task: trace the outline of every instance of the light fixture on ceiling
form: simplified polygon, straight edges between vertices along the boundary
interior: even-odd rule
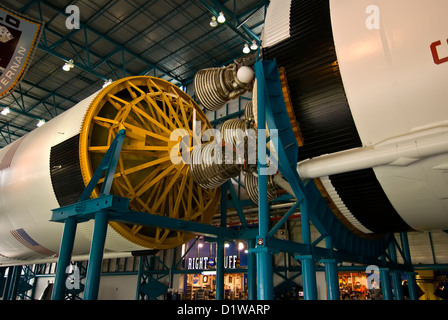
[[[218,17],[217,20],[219,23],[223,23],[227,20],[226,19],[224,15],[223,12],[220,12]]]
[[[258,45],[256,41],[257,40],[252,40],[252,43],[250,47],[251,50],[256,50],[258,49]]]
[[[212,27],[216,27],[218,24],[217,20],[216,22],[216,17],[214,16],[213,15],[210,22],[210,26]]]
[[[5,107],[0,113],[5,116],[10,113],[10,111],[9,107]]]
[[[103,88],[104,88],[110,84],[112,83],[112,79],[108,79],[110,80],[105,81],[102,87]]]
[[[37,126],[38,127],[40,127],[46,123],[45,120],[42,119],[38,121]]]
[[[65,71],[70,71],[74,66],[74,64],[73,59],[71,59],[63,65],[62,68]]]
[[[248,44],[247,43],[244,45],[243,52],[244,53],[246,54],[250,53],[250,49]]]

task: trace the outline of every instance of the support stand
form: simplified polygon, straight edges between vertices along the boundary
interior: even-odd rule
[[[93,199],[101,209],[98,201],[102,202],[104,196],[108,197],[110,190],[114,174],[125,135],[125,130],[121,129],[111,145],[89,183],[83,192],[77,204],[53,210],[52,221],[64,222],[64,229],[60,248],[55,281],[52,297],[53,300],[63,300],[65,297],[66,285],[65,286],[66,277],[65,270],[69,266],[74,245],[77,223],[86,221],[94,217],[95,223],[87,273],[84,299],[91,300],[97,299],[103,254],[108,221],[108,209],[90,212],[86,216],[84,211],[88,205],[93,203],[88,199],[105,171],[105,179],[101,189],[100,198]],[[71,214],[67,215],[68,210]]]
[[[342,225],[330,209],[312,180],[303,182],[297,171],[297,159],[298,149],[283,99],[277,67],[274,61],[261,61],[254,64],[257,77],[258,109],[257,116],[259,133],[258,144],[259,214],[259,230],[248,228],[240,206],[235,205],[243,227],[240,231],[226,228],[226,189],[229,185],[224,185],[221,197],[221,227],[129,210],[129,199],[109,194],[126,131],[120,130],[77,203],[53,210],[52,221],[64,223],[64,227],[52,299],[65,299],[66,268],[70,262],[76,231],[78,224],[95,218],[95,222],[85,287],[85,299],[97,299],[98,295],[102,261],[108,221],[113,221],[183,231],[207,237],[218,243],[217,263],[216,296],[218,300],[224,299],[224,240],[248,239],[249,243],[248,283],[250,299],[269,300],[273,298],[273,253],[281,251],[295,256],[301,263],[305,300],[317,299],[315,260],[322,260],[325,264],[329,299],[338,299],[337,270],[336,261],[349,261],[380,266],[385,278],[391,268],[407,272],[411,299],[417,299],[415,276],[410,261],[409,247],[406,234],[402,235],[403,248],[406,265],[400,265],[390,259],[386,261],[377,260],[379,256],[385,253],[393,236],[387,236],[368,240],[358,237]],[[274,227],[270,227],[269,206],[267,198],[266,130],[266,124],[271,128],[269,135],[270,143],[277,140],[278,144],[271,152],[271,161],[277,159],[278,169],[290,186],[290,195],[296,199],[295,205],[286,213]],[[301,211],[303,243],[274,238],[274,234],[282,226],[300,205]],[[105,176],[99,198],[89,198],[105,171]],[[321,235],[317,241],[311,242],[310,223],[314,225]],[[325,239],[327,243],[325,248],[317,247],[318,242]]]
[[[317,299],[316,272],[315,261],[320,260],[324,262],[326,271],[328,299],[339,299],[336,261],[354,261],[369,265],[376,265],[381,269],[386,288],[386,296],[391,297],[389,270],[412,270],[410,263],[410,255],[406,253],[409,257],[404,265],[399,265],[391,259],[382,261],[377,258],[384,254],[393,238],[393,234],[373,239],[367,239],[357,236],[347,228],[336,217],[325,201],[313,180],[302,181],[297,171],[298,147],[284,101],[280,77],[275,61],[262,60],[255,63],[255,70],[257,83],[258,160],[259,206],[259,231],[256,248],[251,250],[257,257],[257,277],[258,299],[270,299],[272,292],[272,253],[278,251],[290,252],[301,263],[304,292],[304,298],[308,300]],[[302,243],[280,240],[273,237],[275,230],[280,226],[276,225],[269,233],[269,207],[266,197],[266,176],[263,171],[266,167],[266,146],[267,140],[264,134],[267,124],[269,128],[270,142],[278,142],[274,148],[278,162],[278,169],[290,186],[289,192],[297,201],[296,206],[281,219],[279,223],[284,223],[292,212],[300,205],[302,228]],[[315,242],[311,241],[310,226],[311,222],[321,235]],[[410,272],[410,289],[413,290],[415,276]],[[326,248],[316,247],[323,238],[327,241]],[[271,157],[274,152],[271,147]]]

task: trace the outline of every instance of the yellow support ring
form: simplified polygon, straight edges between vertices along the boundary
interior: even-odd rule
[[[190,133],[190,146],[193,145],[192,140],[193,121],[199,121],[201,134],[212,126],[195,101],[178,87],[162,79],[146,76],[135,76],[118,80],[103,88],[90,104],[82,123],[79,148],[80,167],[85,185],[89,183],[93,173],[119,130],[126,129],[126,134],[110,193],[130,198],[130,209],[194,222],[209,223],[217,209],[220,197],[220,189],[208,190],[203,189],[193,181],[188,164],[182,163],[172,163],[169,151],[179,142],[170,140],[171,132],[176,129],[184,129]],[[109,221],[110,226],[123,237],[136,244],[147,248],[164,249],[176,247],[192,239],[194,235],[180,231],[174,231],[158,227],[152,228]],[[98,186],[91,195],[98,198],[100,189]]]

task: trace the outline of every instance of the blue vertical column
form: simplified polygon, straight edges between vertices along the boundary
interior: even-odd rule
[[[417,286],[416,280],[414,272],[405,272],[407,278],[409,293],[409,299],[412,300],[417,300],[419,299],[418,295]],[[409,243],[407,233],[404,232],[400,234],[401,236],[402,247],[406,264],[412,266],[411,253],[410,255]]]
[[[136,299],[134,300],[140,300],[140,290],[144,273],[145,264],[146,256],[140,256],[139,259],[138,279],[137,283],[136,294]]]
[[[394,296],[395,300],[403,300],[403,292],[401,282],[402,281],[400,272],[396,270],[391,270],[392,284],[393,282],[394,292]],[[395,245],[395,241],[391,241],[389,245],[389,255],[391,259],[393,262],[397,262],[397,258]]]
[[[106,237],[108,222],[108,213],[105,209],[96,213],[95,217],[94,228],[87,271],[85,289],[84,300],[97,300],[98,296],[101,273],[103,255]]]
[[[8,278],[10,278],[10,280],[7,294],[6,295],[5,300],[16,300],[18,294],[18,290],[20,282],[22,267],[23,266],[20,265],[12,267],[12,273],[11,271],[11,267],[8,274]]]
[[[222,238],[218,238],[217,244],[216,257],[216,300],[224,300],[225,296],[224,295],[224,279],[225,275],[224,264],[224,241]],[[221,219],[220,224],[221,228],[227,228],[227,193],[228,183],[224,183],[221,187],[221,201],[220,205],[221,209]]]
[[[56,269],[56,275],[53,289],[52,294],[52,300],[64,300],[65,296],[66,284],[66,268],[69,266],[73,249],[75,238],[77,226],[77,221],[75,217],[70,217],[65,220],[59,255],[58,261]]]
[[[6,280],[5,276],[8,269],[8,267],[0,267],[0,298],[4,297],[3,296]]]
[[[339,285],[338,274],[336,262],[336,259],[325,259],[321,261],[325,264],[325,272],[327,288],[327,300],[340,300]],[[332,239],[328,236],[325,239],[327,249],[333,250]]]
[[[225,273],[224,266],[224,242],[220,237],[217,242],[216,258],[216,300],[224,300],[225,297],[224,292],[224,277]]]
[[[388,268],[380,268],[380,275],[381,287],[383,296],[383,300],[391,300],[393,299],[392,292],[389,270]]]
[[[257,117],[258,133],[257,148],[258,182],[259,214],[259,234],[257,238],[257,249],[256,253],[257,261],[257,298],[260,300],[272,300],[273,296],[273,281],[272,256],[268,247],[268,236],[270,224],[269,209],[269,205],[267,199],[267,166],[266,143],[266,117],[265,100],[266,94],[264,86],[259,84],[263,82],[259,80],[257,87]]]
[[[256,272],[257,272],[256,259],[255,254],[251,252],[251,249],[255,248],[255,239],[248,239],[248,250],[249,248],[248,257],[248,263],[247,261],[248,267],[247,275],[248,281],[248,299],[251,300],[256,300],[257,298],[257,286],[256,279],[257,281]]]
[[[8,275],[6,278],[4,290],[3,296],[3,300],[7,300],[9,299],[9,295],[12,279],[13,270],[13,266],[9,266],[11,267],[7,267]],[[6,273],[6,270],[5,271]]]
[[[298,258],[301,260],[302,268],[302,276],[303,282],[304,300],[317,300],[317,286],[314,259],[312,255],[305,255]],[[301,220],[302,238],[302,242],[307,245],[311,245],[311,236],[308,206],[306,200],[301,206]]]

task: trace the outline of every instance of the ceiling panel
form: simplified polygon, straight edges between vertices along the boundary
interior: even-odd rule
[[[144,74],[161,77],[178,85],[190,83],[197,71],[205,67],[220,66],[242,56],[242,48],[253,35],[260,36],[264,20],[265,8],[270,1],[250,0],[96,0],[60,0],[56,1],[42,0],[2,0],[2,5],[31,17],[45,22],[44,32],[21,86],[17,87],[13,95],[0,99],[0,110],[8,106],[12,111],[6,116],[0,115],[0,149],[36,128],[38,118],[49,120],[101,88],[105,80],[110,79],[115,80],[124,76]],[[68,4],[79,6],[81,26],[79,30],[67,29],[65,22],[68,16],[65,10]],[[210,27],[211,16],[225,10],[227,22],[214,28]],[[62,65],[70,59],[74,60],[75,68],[68,72],[62,70]],[[246,32],[245,27],[254,29]]]

